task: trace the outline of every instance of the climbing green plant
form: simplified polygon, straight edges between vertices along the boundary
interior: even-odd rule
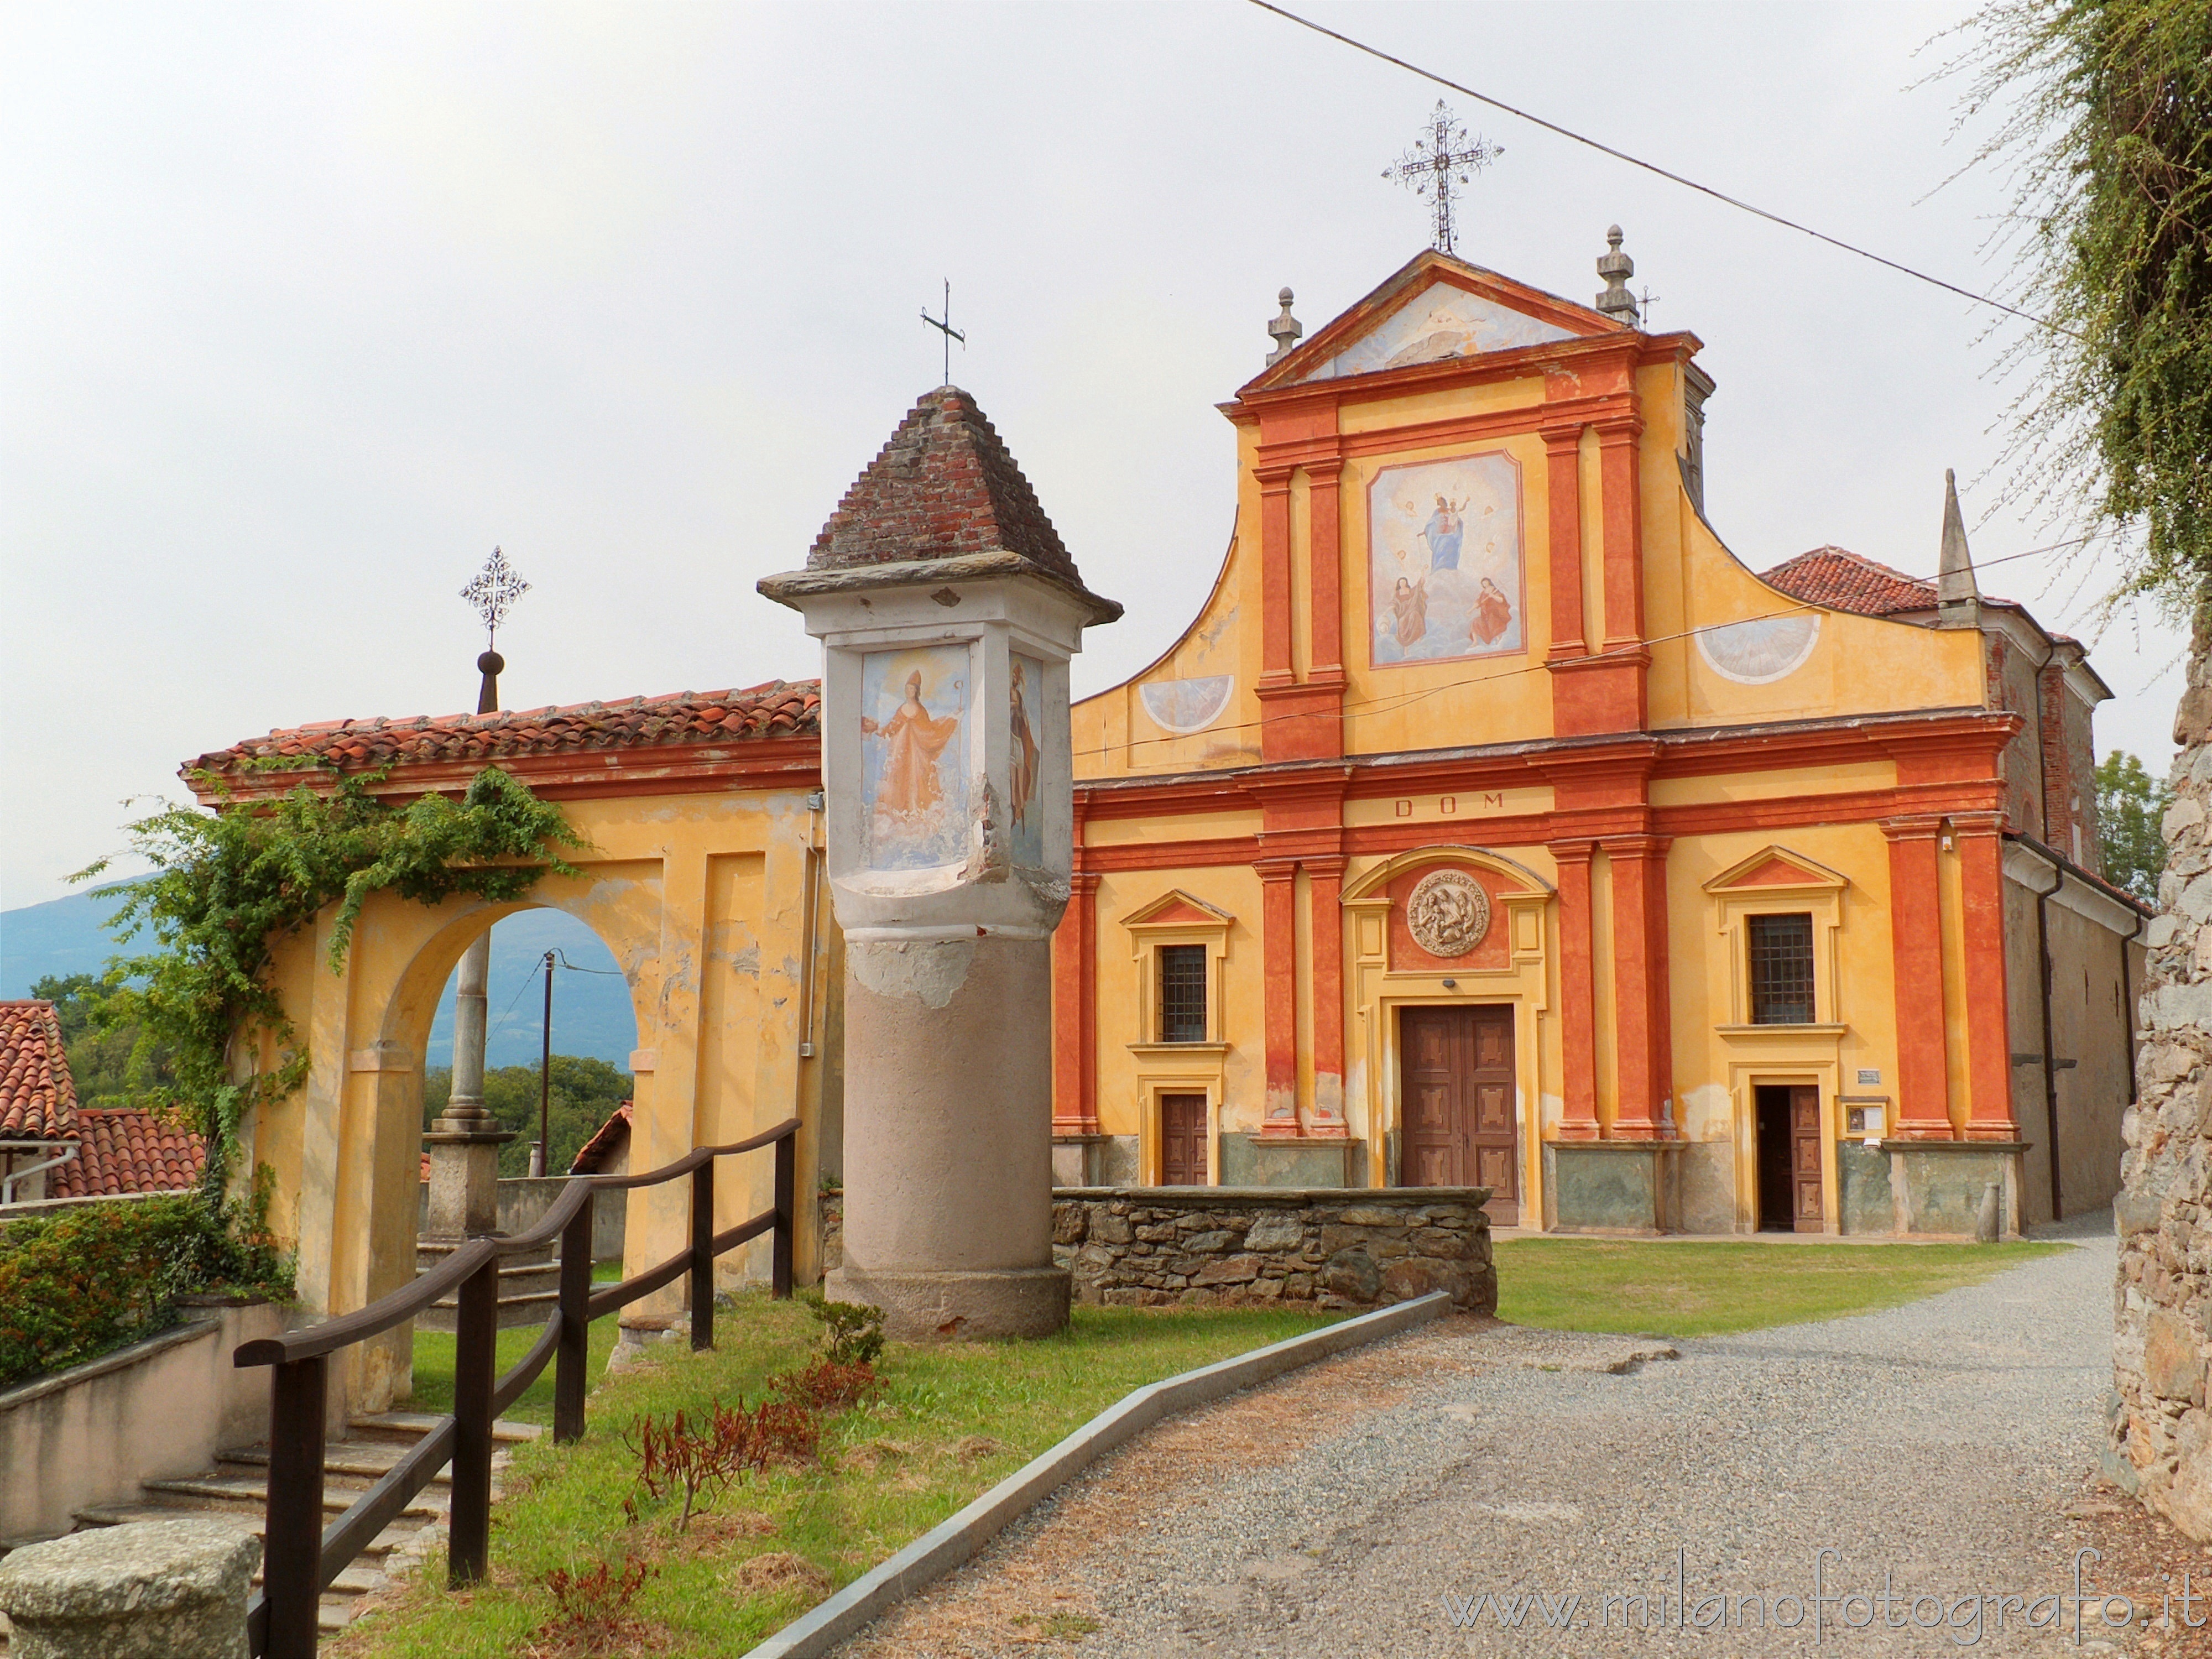
[[[318,775],[274,801],[237,801],[219,774],[195,773],[193,781],[219,793],[212,811],[174,805],[128,826],[130,848],[154,868],[132,884],[106,924],[125,943],[148,935],[155,948],[112,960],[109,977],[149,1035],[171,1047],[171,1068],[160,1105],[192,1122],[209,1144],[205,1189],[212,1202],[223,1191],[241,1117],[252,1106],[281,1099],[304,1083],[310,1059],[267,975],[277,946],[336,906],[326,955],[331,971],[342,966],[363,904],[380,890],[427,905],[464,894],[497,902],[519,898],[545,873],[575,874],[560,852],[589,845],[558,811],[496,767],[480,771],[458,800],[432,793],[400,806],[373,793],[389,769],[347,775],[314,763]],[[269,1070],[252,1064],[265,1049],[279,1057]],[[105,869],[106,860],[76,877],[88,880]]]
[[[2004,362],[2029,370],[2029,382],[2015,406],[2011,489],[2094,532],[2141,531],[2141,545],[2127,549],[2119,593],[2152,596],[2179,614],[2192,609],[2212,580],[2212,8],[2201,0],[1993,0],[1967,25],[1973,42],[1952,70],[1971,73],[1961,113],[1996,112],[1996,127],[1975,159],[2008,167],[2015,196],[1996,235],[2016,255],[2014,298],[2047,325],[2015,334]]]

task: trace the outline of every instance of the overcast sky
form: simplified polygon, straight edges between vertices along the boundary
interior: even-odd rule
[[[0,549],[4,549],[5,830],[0,904],[61,896],[66,873],[119,844],[126,796],[179,795],[179,761],[283,724],[472,708],[480,629],[456,592],[497,543],[534,586],[501,635],[509,708],[744,684],[815,672],[813,642],[752,584],[796,564],[847,486],[940,370],[939,338],[916,316],[952,282],[954,374],[995,421],[1093,587],[1130,605],[1078,663],[1079,692],[1122,678],[1170,643],[1206,593],[1226,543],[1234,503],[1231,429],[1214,408],[1261,366],[1279,286],[1312,331],[1426,244],[1426,210],[1378,174],[1417,135],[1437,89],[1244,3],[973,6],[33,6],[17,1],[0,36]],[[1944,466],[1958,469],[1978,558],[1986,562],[2064,534],[1993,507],[2008,399],[1973,307],[1458,100],[1467,125],[1504,148],[1460,208],[1462,256],[1586,301],[1608,222],[1620,221],[1662,327],[1694,330],[1717,383],[1707,434],[1709,516],[1753,568],[1832,542],[1917,574],[1934,568]],[[2004,192],[1994,177],[1935,188],[1967,159],[1948,86],[1921,87],[1963,5],[1348,5],[1322,1],[1312,15],[1547,118],[1972,288],[1999,280],[1982,245]],[[2165,761],[2180,641],[2146,618],[2107,631],[2094,659],[2115,691],[2098,737]],[[1985,587],[2029,602],[2050,627],[2087,629],[2107,574],[2041,557],[1991,569]]]

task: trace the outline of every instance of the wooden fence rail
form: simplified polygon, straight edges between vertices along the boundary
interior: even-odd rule
[[[248,1613],[252,1651],[258,1659],[313,1659],[319,1595],[450,1461],[449,1585],[459,1589],[487,1573],[494,1422],[552,1362],[555,1365],[555,1440],[571,1443],[584,1432],[589,1323],[688,1274],[692,1348],[714,1346],[713,1261],[724,1252],[771,1232],[773,1295],[792,1294],[798,1120],[794,1117],[743,1142],[697,1149],[660,1169],[637,1176],[575,1176],[535,1228],[515,1237],[473,1238],[412,1283],[352,1314],[238,1347],[234,1365],[274,1367],[263,1587]],[[327,1356],[415,1317],[459,1286],[454,1409],[326,1528],[323,1525]],[[653,1187],[688,1174],[691,1188],[690,1244],[674,1257],[635,1276],[595,1290],[592,1283],[592,1205],[597,1190]],[[500,1261],[535,1248],[560,1237],[558,1304],[527,1355],[503,1376],[495,1373]],[[775,1156],[774,1207],[718,1234],[714,1231],[715,1159],[772,1147]]]

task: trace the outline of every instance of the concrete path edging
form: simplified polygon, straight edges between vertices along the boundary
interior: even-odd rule
[[[1135,1390],[834,1596],[750,1650],[744,1659],[817,1659],[900,1601],[965,1563],[1014,1520],[1100,1457],[1171,1415],[1203,1405],[1319,1359],[1403,1332],[1450,1313],[1451,1298],[1441,1291],[1171,1377]]]

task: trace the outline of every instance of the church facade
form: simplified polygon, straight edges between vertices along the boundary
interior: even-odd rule
[[[1758,575],[1730,553],[1703,511],[1705,375],[1692,334],[1643,332],[1620,293],[1587,308],[1431,251],[1300,345],[1285,303],[1268,367],[1222,409],[1237,432],[1237,528],[1210,598],[1180,641],[1135,678],[1075,705],[1075,892],[1055,939],[1055,1144],[1064,1184],[1486,1185],[1497,1224],[1571,1230],[1972,1233],[1990,1188],[2006,1229],[2106,1203],[2116,1188],[2143,911],[2099,878],[2089,717],[2107,692],[2080,647],[1977,589],[1954,495],[1919,578],[1831,548]]]

